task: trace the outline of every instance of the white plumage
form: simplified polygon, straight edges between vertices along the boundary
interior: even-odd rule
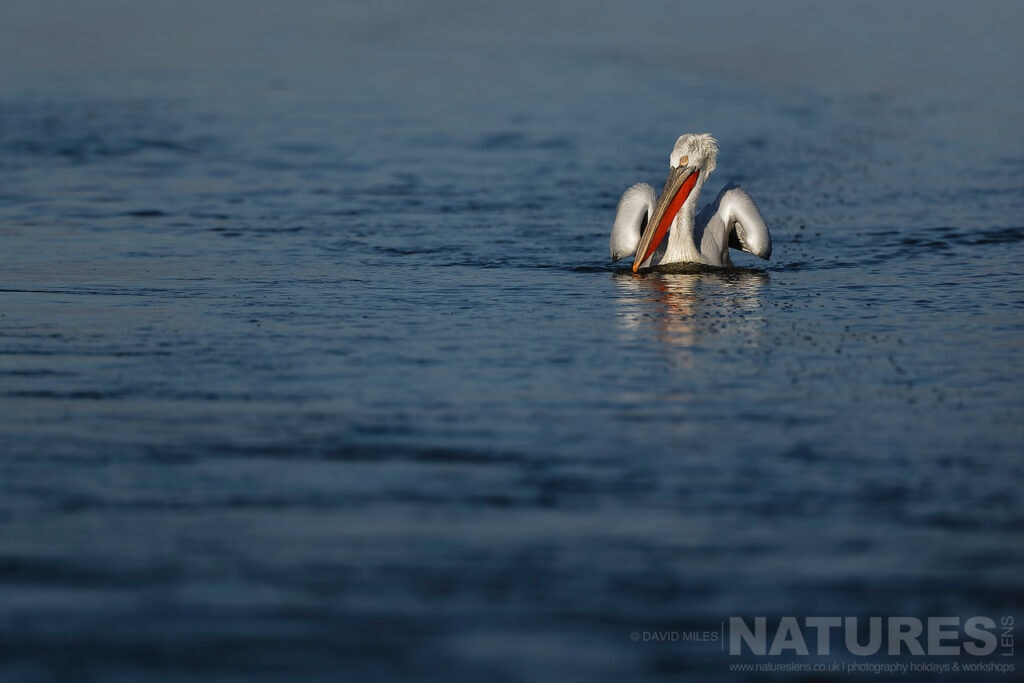
[[[661,195],[656,194],[654,187],[645,183],[635,184],[626,190],[619,202],[610,240],[610,252],[613,262],[634,254],[633,270],[679,263],[692,263],[731,268],[730,247],[743,250],[767,260],[772,250],[771,236],[757,205],[745,190],[731,182],[721,190],[715,200],[694,215],[700,192],[717,163],[718,145],[710,134],[687,134],[679,137],[672,151],[669,176]]]

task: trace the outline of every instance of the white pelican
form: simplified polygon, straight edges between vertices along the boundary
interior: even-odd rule
[[[708,204],[694,217],[699,194],[710,173],[716,168],[718,144],[711,134],[683,134],[676,142],[670,157],[670,171],[661,195],[656,197],[654,187],[645,183],[635,184],[626,190],[619,202],[610,240],[610,251],[613,262],[634,254],[632,270],[681,263],[692,263],[722,267],[733,266],[728,251],[731,246],[768,260],[772,250],[771,238],[763,218],[752,198],[740,187],[732,183],[726,185],[714,201]]]

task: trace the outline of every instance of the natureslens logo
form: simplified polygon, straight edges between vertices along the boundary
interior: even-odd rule
[[[712,647],[726,658],[730,672],[843,674],[862,673],[905,675],[1016,673],[1015,640],[1015,620],[1013,616],[989,617],[934,616],[923,618],[900,616],[841,617],[836,616],[786,617],[734,617],[720,623],[717,630],[704,628],[686,631],[664,630],[633,630],[630,639],[647,647],[660,646],[693,648]]]
[[[782,617],[770,627],[767,617],[729,617],[727,635],[723,633],[723,644],[727,644],[729,655],[780,656],[827,656],[840,653],[864,657],[891,656],[1013,656],[1015,647],[1014,618],[1008,615],[997,619],[985,616],[976,616],[964,619],[954,616],[937,616],[924,619],[902,616],[860,618],[856,617],[818,616],[814,617]]]

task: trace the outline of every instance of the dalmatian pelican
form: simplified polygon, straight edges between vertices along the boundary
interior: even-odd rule
[[[645,183],[635,184],[626,190],[619,202],[610,240],[610,252],[613,262],[633,255],[632,270],[657,268],[673,264],[690,263],[721,267],[733,267],[728,248],[735,248],[768,260],[772,251],[771,237],[760,211],[748,193],[736,184],[729,183],[719,193],[714,201],[706,205],[695,215],[699,195],[708,177],[716,167],[718,143],[710,134],[683,134],[677,139],[671,155],[669,174],[661,194],[656,196],[654,187]]]

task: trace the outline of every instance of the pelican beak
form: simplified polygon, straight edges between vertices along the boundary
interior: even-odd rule
[[[637,248],[632,267],[634,273],[655,251],[664,239],[674,219],[694,188],[699,176],[699,169],[692,166],[677,166],[670,170],[665,186],[647,223],[646,228]]]

